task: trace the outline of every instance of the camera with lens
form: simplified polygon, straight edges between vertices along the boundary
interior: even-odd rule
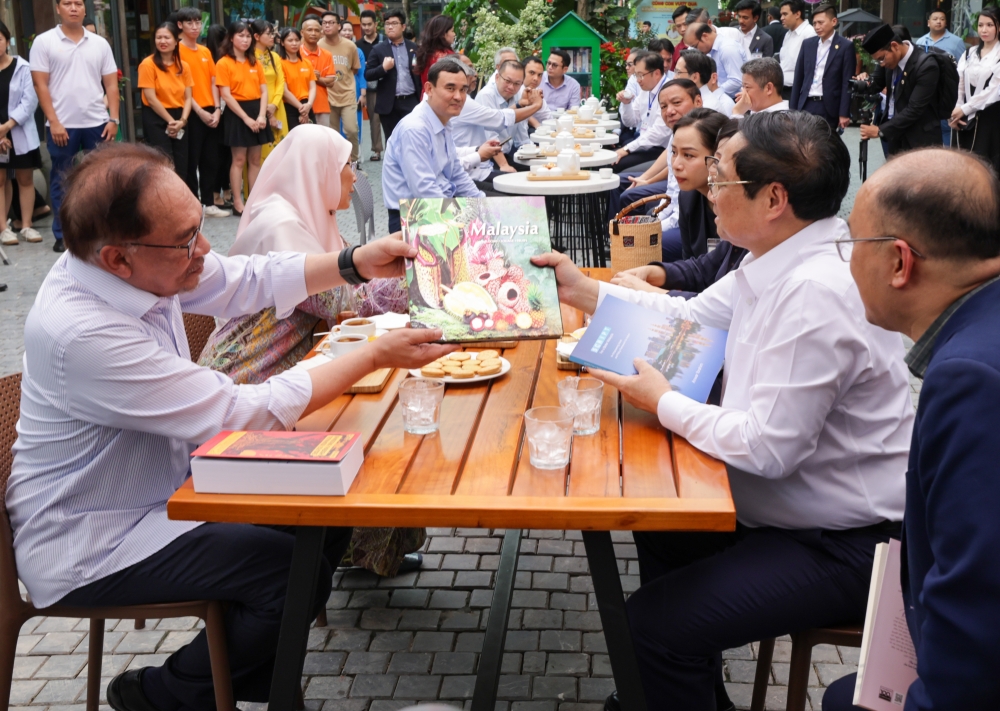
[[[866,79],[850,79],[849,84],[851,99],[852,118],[856,124],[871,124],[874,120],[875,108],[881,104],[881,92],[874,84],[872,78]]]

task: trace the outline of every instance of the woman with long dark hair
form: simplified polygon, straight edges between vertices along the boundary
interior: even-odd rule
[[[267,119],[274,135],[273,142],[263,146],[261,160],[265,160],[267,156],[288,132],[288,124],[284,106],[285,78],[281,60],[274,50],[276,42],[276,31],[265,19],[254,19],[249,26],[254,39],[254,51],[255,57],[262,67],[268,94]]]
[[[232,157],[230,148],[219,141],[219,162],[217,167],[213,189],[214,202],[217,207],[228,209],[232,207],[232,199],[229,180],[229,173]],[[212,54],[214,62],[218,62],[224,55],[222,49],[227,33],[225,26],[221,24],[214,24],[209,26],[206,35],[205,44]],[[223,116],[225,113],[225,102],[222,102]]]
[[[422,93],[422,87],[426,83],[429,70],[436,61],[455,52],[452,46],[455,40],[454,19],[445,15],[439,15],[430,19],[424,26],[415,59],[417,68],[421,76],[421,85],[417,92]]]
[[[260,170],[262,146],[273,141],[273,133],[267,119],[268,91],[263,69],[252,51],[253,38],[248,23],[237,21],[229,26],[223,47],[224,55],[217,63],[216,82],[227,108],[223,116],[223,143],[232,149],[232,164],[229,171],[233,197],[233,210],[237,216],[243,212],[242,182],[243,167],[247,167],[248,192],[252,189]]]
[[[154,36],[154,53],[142,61],[138,68],[138,86],[142,93],[142,123],[145,142],[161,150],[173,159],[175,171],[183,178],[187,177],[189,147],[186,128],[192,107],[193,76],[189,65],[180,58],[179,48],[180,30],[175,22],[164,22],[156,28]]]
[[[979,13],[977,32],[979,39],[978,46],[967,49],[958,62],[959,88],[957,104],[949,120],[949,124],[952,128],[952,145],[974,152],[991,162],[995,169],[1000,169],[1000,87],[1000,42],[997,37],[1000,26],[1000,10],[994,6],[986,6]]]
[[[317,90],[313,65],[308,60],[300,55],[302,37],[300,31],[292,26],[282,30],[278,45],[278,49],[285,78],[284,105],[289,131],[301,124],[316,122],[312,109]]]

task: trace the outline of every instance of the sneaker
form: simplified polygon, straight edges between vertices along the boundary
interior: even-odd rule
[[[215,205],[212,205],[205,208],[204,212],[205,216],[216,218],[229,217],[232,213],[230,211],[221,208]]]
[[[28,243],[37,243],[43,241],[42,235],[36,230],[33,228],[30,227],[21,229],[20,234]]]
[[[0,235],[0,243],[9,246],[18,244],[18,239],[17,234],[8,227],[7,226]]]

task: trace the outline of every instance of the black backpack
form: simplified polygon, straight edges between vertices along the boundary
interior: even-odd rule
[[[934,113],[939,120],[945,120],[950,118],[958,99],[959,78],[956,61],[951,54],[935,47],[924,46],[926,54],[937,63],[939,70],[939,79],[932,106]]]

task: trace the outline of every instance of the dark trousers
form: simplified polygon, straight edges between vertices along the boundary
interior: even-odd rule
[[[854,673],[841,678],[830,685],[824,694],[822,701],[822,711],[864,711],[866,710],[853,704],[854,691],[858,674]]]
[[[220,167],[218,157],[221,144],[221,126],[209,127],[192,111],[187,128],[188,150],[188,160],[186,181],[193,194],[200,199],[203,206],[213,206],[213,190],[217,182],[217,171]],[[209,113],[214,112],[214,106],[201,107]]]
[[[142,106],[142,120],[144,140],[147,144],[160,150],[172,159],[176,173],[183,179],[188,178],[189,131],[185,130],[181,139],[172,138],[166,134],[167,122],[148,106]],[[167,109],[168,114],[176,120],[181,117],[183,110],[179,108]],[[201,122],[195,117],[195,121]]]
[[[404,96],[396,96],[394,101],[392,110],[386,114],[380,114],[380,122],[385,134],[387,144],[396,125],[418,105],[420,98],[420,92],[416,92],[412,94]]]
[[[649,711],[714,711],[729,705],[723,682],[721,651],[812,627],[854,623],[864,618],[875,546],[889,537],[881,526],[844,531],[755,529],[739,525],[734,533],[635,533],[642,586],[627,600],[627,611]]]
[[[401,231],[401,223],[399,210],[389,209],[387,207],[388,219],[388,229],[390,234]]]
[[[185,534],[145,560],[74,591],[62,599],[62,604],[86,606],[161,603],[200,599],[221,600],[230,603],[225,614],[226,639],[235,700],[261,702],[267,701],[295,539],[290,530],[242,524],[206,523]],[[191,642],[171,655],[161,667],[151,667],[143,675],[143,690],[161,711],[201,711],[214,708],[214,695],[206,633],[203,629]],[[351,528],[329,528],[326,533],[325,558],[318,580],[311,617],[326,605],[332,585],[332,570],[340,561],[350,540]]]
[[[788,86],[783,86],[781,92],[782,99],[788,101],[791,99],[792,87]]]
[[[615,164],[612,167],[615,173],[621,173],[641,164],[656,160],[662,153],[665,149],[658,147],[657,148],[642,150],[631,153],[622,158]]]
[[[497,177],[504,174],[502,171],[497,170],[493,170],[485,180],[480,181],[474,180],[475,185],[486,194],[487,197],[501,197],[507,194],[495,190],[493,184],[493,180]]]
[[[661,252],[663,262],[672,262],[679,261],[683,255],[683,250],[681,233],[680,229],[675,227],[662,232],[661,237]]]
[[[63,235],[61,221],[59,213],[64,193],[63,181],[65,175],[73,165],[73,161],[79,152],[92,150],[103,141],[102,136],[105,124],[89,128],[67,128],[68,140],[66,146],[58,146],[53,142],[50,130],[46,129],[47,146],[51,160],[50,188],[52,209],[54,214],[52,229],[56,240],[63,240]]]
[[[803,108],[804,111],[811,114],[822,118],[827,121],[830,126],[836,131],[839,126],[839,117],[829,115],[826,111],[823,102],[807,99]]]

